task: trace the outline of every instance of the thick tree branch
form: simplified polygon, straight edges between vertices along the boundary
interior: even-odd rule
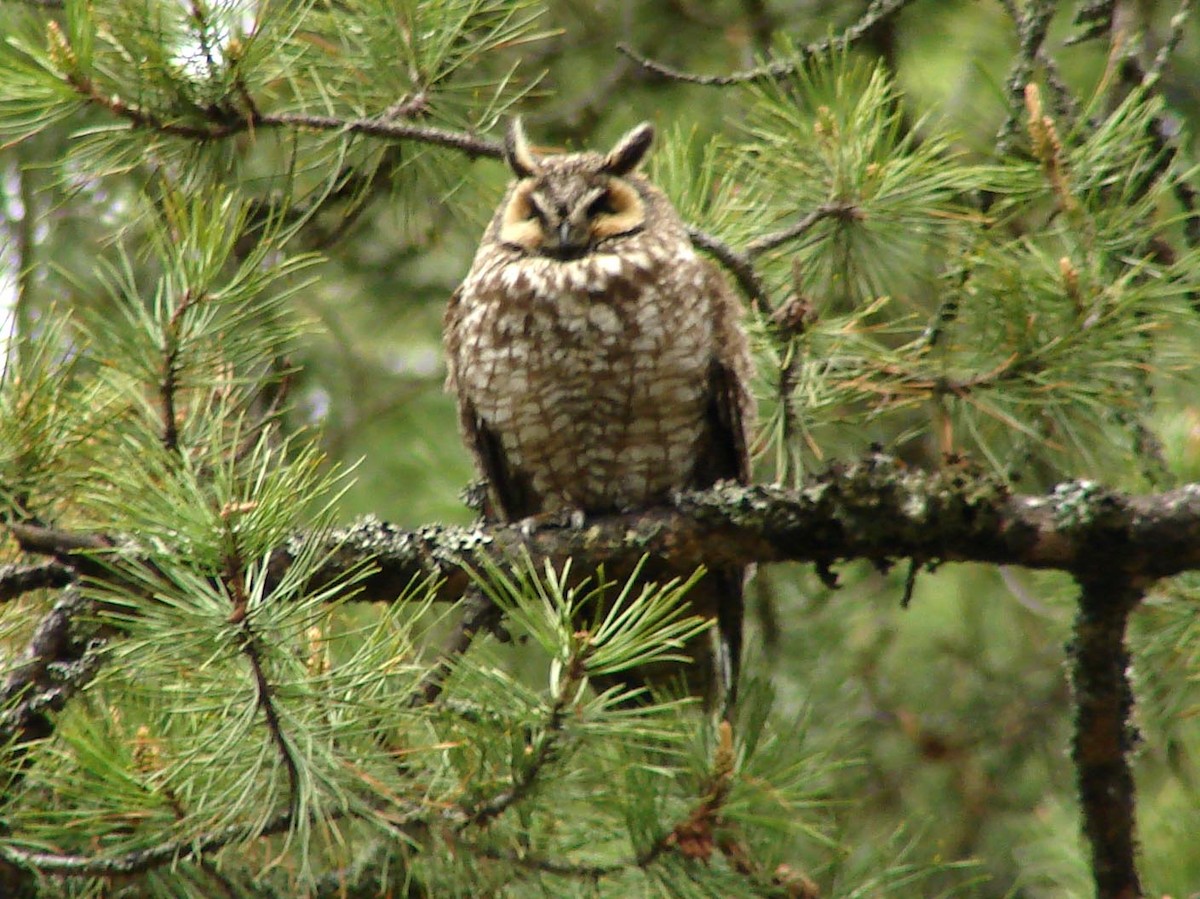
[[[426,527],[408,532],[370,517],[319,538],[329,556],[319,576],[323,583],[370,562],[375,570],[359,582],[362,600],[389,601],[419,579],[433,578],[441,599],[456,599],[469,583],[465,566],[481,553],[503,560],[527,552],[558,563],[572,557],[619,563],[635,561],[644,554],[668,556],[687,565],[729,566],[757,562],[802,561],[823,564],[862,558],[884,565],[902,558],[999,564],[1086,573],[1098,564],[1120,566],[1119,574],[1138,585],[1200,567],[1200,485],[1188,485],[1166,493],[1136,496],[1112,492],[1090,481],[1065,482],[1045,496],[1015,495],[989,477],[957,468],[931,473],[905,468],[888,456],[878,455],[831,471],[798,490],[765,485],[742,487],[728,484],[675,496],[668,506],[588,521],[583,528],[545,526],[528,533],[518,526]],[[51,555],[87,576],[112,579],[112,568],[99,565],[92,554],[113,544],[98,537],[15,523],[8,526],[25,553]],[[276,552],[272,567],[281,574],[304,547],[304,534]]]

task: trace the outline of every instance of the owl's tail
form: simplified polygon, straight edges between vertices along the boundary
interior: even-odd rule
[[[749,574],[748,568],[714,570],[709,576],[713,580],[716,593],[716,630],[713,649],[717,696],[723,720],[732,721],[736,705],[742,658],[745,584]]]

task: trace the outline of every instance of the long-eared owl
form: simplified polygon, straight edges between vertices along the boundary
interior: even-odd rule
[[[749,385],[752,363],[741,321],[742,306],[716,267],[696,254],[684,224],[667,197],[636,170],[653,141],[653,127],[644,123],[624,135],[608,153],[539,154],[531,148],[517,119],[507,133],[505,157],[515,176],[485,233],[467,277],[452,297],[444,319],[449,389],[457,395],[462,433],[488,486],[488,511],[493,519],[513,521],[544,513],[600,513],[630,510],[662,502],[674,491],[707,487],[720,480],[749,481],[747,437],[755,411]],[[721,689],[731,702],[740,661],[743,569],[711,570],[688,594],[694,612],[717,619],[717,643],[705,638],[689,649],[697,665],[684,675],[691,689],[713,700]],[[657,581],[692,574],[652,558],[642,576]],[[661,680],[665,672],[645,672],[628,680]]]

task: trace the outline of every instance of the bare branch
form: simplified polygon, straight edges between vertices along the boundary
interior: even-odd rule
[[[873,0],[860,19],[839,34],[807,45],[801,49],[799,59],[776,62],[767,65],[722,76],[693,74],[680,71],[653,60],[641,56],[627,44],[618,44],[616,49],[630,58],[647,71],[655,75],[672,80],[707,86],[728,86],[758,80],[774,79],[794,74],[810,57],[846,47],[860,39],[887,18],[896,14],[914,0]]]

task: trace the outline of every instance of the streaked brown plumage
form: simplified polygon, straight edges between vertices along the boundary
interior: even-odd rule
[[[741,305],[717,269],[696,254],[679,216],[664,194],[636,171],[654,136],[648,123],[631,130],[608,152],[537,156],[516,121],[506,143],[507,159],[516,176],[486,231],[468,275],[451,300],[444,320],[450,391],[456,392],[463,435],[488,485],[491,516],[507,521],[554,512],[604,513],[648,506],[665,500],[672,491],[705,487],[723,479],[749,481],[747,434],[755,412],[749,386],[752,364],[741,321]],[[688,595],[698,613],[717,617],[723,650],[720,677],[731,694],[740,654],[743,570],[714,570]],[[693,688],[710,696],[716,669],[710,647],[693,649],[698,666],[687,679]],[[690,574],[653,559],[645,575],[658,581]]]

